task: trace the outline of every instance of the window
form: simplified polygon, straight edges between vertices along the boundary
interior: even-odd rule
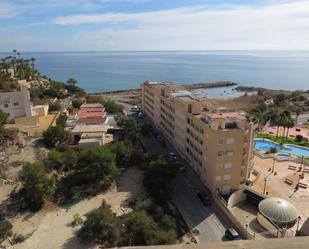
[[[230,180],[231,179],[231,175],[229,174],[225,174],[227,175],[224,175],[223,179],[226,180]]]
[[[19,106],[19,103],[18,102],[14,102],[14,106]]]
[[[226,141],[227,144],[234,144],[235,143],[235,139],[233,138],[228,138]]]
[[[218,156],[221,157],[224,155],[224,151],[218,151]]]
[[[221,180],[221,176],[216,176],[216,181],[220,181]]]
[[[4,108],[8,108],[10,106],[8,104],[4,104]]]
[[[225,169],[229,169],[232,168],[232,163],[230,162],[226,163],[225,162],[224,167]]]
[[[234,151],[226,151],[226,155],[229,156],[233,156],[234,155]]]
[[[219,144],[224,144],[224,139],[220,139],[219,142]]]

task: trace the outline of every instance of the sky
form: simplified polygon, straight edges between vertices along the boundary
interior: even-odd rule
[[[309,50],[309,0],[167,0],[0,0],[0,51],[5,52],[15,49],[22,52],[31,51],[100,51],[135,50]]]

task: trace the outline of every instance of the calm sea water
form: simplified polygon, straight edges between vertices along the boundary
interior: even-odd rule
[[[37,60],[36,64],[39,71],[51,78],[58,80],[65,81],[69,78],[72,77],[78,80],[80,86],[84,88],[89,92],[105,91],[126,89],[139,87],[140,83],[145,80],[164,81],[170,81],[178,84],[185,83],[210,82],[229,80],[244,85],[263,87],[275,89],[286,89],[290,90],[297,89],[309,89],[309,51],[193,51],[179,51],[177,52],[50,52],[20,53],[25,57],[35,57]],[[0,53],[0,58],[8,54]]]

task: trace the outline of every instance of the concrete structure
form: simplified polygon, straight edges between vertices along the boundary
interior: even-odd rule
[[[260,240],[243,240],[223,242],[209,243],[205,243],[198,245],[183,245],[185,244],[169,245],[149,246],[127,247],[122,247],[120,248],[135,249],[308,249],[309,237],[297,237],[293,238],[274,239]]]
[[[152,82],[145,82],[141,85],[142,91],[142,107],[145,114],[152,122],[156,128],[160,130],[173,145],[177,151],[183,158],[187,160],[205,185],[212,191],[218,190],[225,194],[229,193],[232,190],[239,189],[241,185],[244,185],[249,177],[253,167],[251,160],[253,156],[252,150],[253,146],[253,137],[255,125],[249,122],[245,112],[231,112],[221,108],[219,110],[209,104],[206,98],[192,93],[179,86],[170,83]]]
[[[286,200],[278,198],[267,198],[260,202],[258,207],[259,211],[257,217],[257,219],[262,226],[269,230],[268,228],[269,226],[274,227],[283,228],[287,229],[294,226],[297,221],[299,214],[297,210],[291,203]]]
[[[32,106],[30,100],[30,96],[29,92],[27,88],[21,88],[21,90],[19,91],[5,92],[0,92],[0,109],[5,112],[9,114],[8,120],[12,120],[19,117],[29,117],[32,115],[31,108]]]

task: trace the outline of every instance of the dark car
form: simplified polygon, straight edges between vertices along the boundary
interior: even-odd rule
[[[225,233],[225,237],[230,240],[239,240],[240,238],[240,237],[237,231],[233,228],[228,228],[230,229],[226,229]]]
[[[202,192],[199,192],[198,195],[198,197],[202,203],[206,206],[210,206],[211,205],[211,201],[209,197],[206,193]]]

